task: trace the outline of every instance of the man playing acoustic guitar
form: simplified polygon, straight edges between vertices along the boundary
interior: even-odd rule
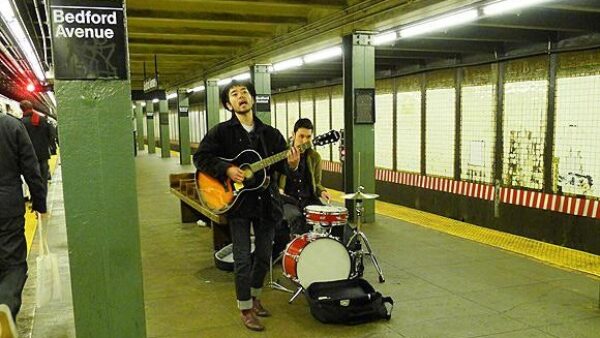
[[[262,305],[259,299],[264,279],[269,268],[275,226],[282,218],[282,201],[275,181],[267,179],[276,171],[283,174],[289,174],[297,169],[300,157],[297,148],[292,147],[287,156],[287,161],[276,162],[267,167],[264,187],[250,189],[237,195],[233,206],[226,211],[233,244],[235,282],[237,302],[242,321],[248,329],[259,331],[265,329],[257,317],[271,315]],[[250,149],[264,158],[286,151],[287,147],[285,139],[277,129],[265,124],[254,115],[253,109],[256,94],[253,85],[248,82],[233,81],[221,91],[221,102],[226,109],[233,113],[230,120],[220,123],[211,129],[202,140],[197,151],[193,157],[195,165],[201,173],[206,174],[223,183],[228,191],[234,186],[237,192],[240,186],[253,183],[253,171],[248,168],[241,168],[226,159],[233,159],[241,153]],[[254,260],[251,261],[251,224],[254,230],[255,242]]]

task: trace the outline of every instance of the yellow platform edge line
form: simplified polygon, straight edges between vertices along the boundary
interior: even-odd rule
[[[499,231],[433,214],[394,204],[380,201],[376,201],[375,208],[376,213],[455,236],[498,248],[538,260],[547,264],[563,269],[585,273],[591,275],[596,278],[600,278],[600,256],[577,250]],[[343,203],[342,192],[332,189],[328,189],[334,201]],[[180,153],[172,150],[171,153]]]
[[[502,249],[536,259],[545,263],[564,269],[586,273],[598,278],[600,277],[600,256],[581,251],[539,241],[487,228],[402,206],[376,200],[375,209],[376,213],[455,236]],[[341,196],[343,192],[328,190],[331,194],[333,199],[338,202],[343,202]]]
[[[26,206],[25,225],[25,234],[27,245],[27,255],[29,255],[37,227],[37,220],[34,213],[30,212],[31,205],[28,202]],[[49,169],[52,176],[57,166],[59,153],[57,148],[57,155],[53,155],[49,160]]]

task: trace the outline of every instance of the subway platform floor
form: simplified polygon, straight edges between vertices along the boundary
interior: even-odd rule
[[[160,158],[160,154],[140,153],[136,160],[147,335],[154,338],[213,337],[500,337],[597,337],[600,330],[598,281],[586,274],[560,269],[514,253],[378,214],[376,220],[363,228],[383,269],[386,283],[378,283],[376,273],[370,261],[365,263],[365,278],[380,292],[394,299],[395,305],[391,320],[352,326],[325,325],[312,318],[303,295],[288,305],[289,294],[268,288],[263,293],[263,303],[274,315],[263,320],[267,330],[260,333],[249,331],[243,327],[236,307],[232,273],[221,271],[214,266],[211,228],[180,222],[179,200],[169,193],[169,173],[192,172],[194,167],[179,165],[177,157]],[[30,274],[24,294],[24,304],[17,324],[22,337],[75,337],[68,265],[68,253],[60,172],[60,165],[51,184],[51,211],[46,224],[51,252],[58,253],[64,294],[63,301],[40,308],[35,308],[35,260],[39,250],[39,238],[35,239],[29,256]],[[282,274],[279,263],[275,268],[274,276],[287,286],[293,286]]]

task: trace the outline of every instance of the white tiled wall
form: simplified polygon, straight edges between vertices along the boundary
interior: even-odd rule
[[[339,94],[334,94],[331,99],[332,121],[332,129],[338,130],[338,131],[344,128],[343,100],[342,96]],[[339,144],[333,144],[332,161],[339,162]]]
[[[503,158],[503,173],[504,183],[511,186],[543,189],[543,163],[544,137],[546,128],[547,98],[548,81],[529,81],[505,83],[503,138],[504,149]]]
[[[483,86],[468,86],[462,87],[462,94],[461,111],[462,115],[461,128],[461,179],[489,183],[493,183],[493,169],[495,138],[495,93],[493,85],[487,85]]]
[[[558,163],[558,186],[564,193],[580,194],[589,196],[600,197],[600,143],[600,75],[582,77],[562,78],[557,80],[555,140],[554,155],[555,159]]]
[[[397,95],[397,154],[397,170],[402,171],[420,173],[421,157],[421,91],[413,91],[411,92],[398,92]]]
[[[308,118],[312,120],[314,123],[313,113],[314,109],[312,96],[310,95],[304,95],[301,97],[300,110],[300,116],[304,118]]]
[[[147,139],[148,135],[148,127],[146,114],[144,111],[143,122],[144,137]]]
[[[426,95],[426,174],[429,175],[453,178],[454,173],[455,137],[455,89],[452,88],[448,89],[428,89]]]
[[[282,100],[278,100],[276,103],[276,107],[275,126],[284,136],[287,135],[287,113],[286,100],[284,99]]]
[[[295,122],[299,119],[300,113],[299,107],[299,103],[297,99],[290,98],[288,101],[287,110],[287,134],[283,134],[286,139],[288,139],[292,135]]]
[[[315,125],[315,136],[320,135],[330,130],[329,97],[319,97],[315,102],[316,114],[316,118],[313,122]],[[320,146],[316,148],[321,156],[322,160],[330,161],[330,153],[331,145],[324,146]]]
[[[219,113],[219,121],[222,122],[226,121],[230,119],[232,115],[233,114],[224,108],[225,107],[220,106]]]
[[[376,113],[375,117],[376,121],[374,126],[375,142],[375,166],[381,168],[392,169],[393,167],[393,94],[389,93],[384,94],[377,94],[375,106],[376,108]]]
[[[177,117],[177,111],[169,111],[169,127],[170,133],[169,133],[171,141],[178,141],[179,139],[179,129],[178,127],[179,125]]]

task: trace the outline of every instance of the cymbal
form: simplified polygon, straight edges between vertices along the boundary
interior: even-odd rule
[[[375,199],[379,197],[379,195],[378,194],[364,193],[360,191],[356,192],[342,195],[343,200],[344,199],[351,200],[364,200]]]

